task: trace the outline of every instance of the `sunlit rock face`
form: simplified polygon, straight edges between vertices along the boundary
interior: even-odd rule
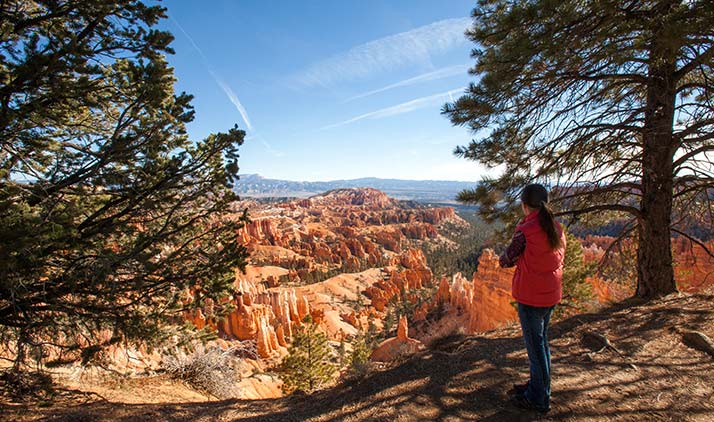
[[[407,251],[398,257],[397,261],[404,270],[389,270],[385,271],[383,280],[378,280],[365,290],[365,295],[371,299],[371,306],[380,312],[385,310],[387,304],[395,298],[404,299],[402,296],[409,290],[419,290],[426,286],[431,285],[431,281],[433,276],[431,271],[426,264],[426,258],[421,250],[413,249]]]
[[[351,309],[345,301],[360,308],[367,304],[380,313],[391,300],[405,300],[405,292],[421,289],[432,284],[432,275],[420,246],[425,242],[445,241],[439,233],[439,224],[466,225],[451,208],[429,208],[404,204],[373,188],[336,190],[306,199],[263,205],[252,202],[245,202],[251,221],[239,231],[238,236],[251,252],[252,263],[244,274],[237,274],[235,288],[240,297],[232,298],[236,309],[223,321],[214,323],[224,337],[240,339],[255,338],[263,325],[260,318],[267,320],[266,330],[276,332],[282,326],[282,335],[288,344],[295,324],[299,324],[304,316],[316,309],[329,337],[338,332],[353,332],[365,324],[370,311]],[[195,324],[205,326],[206,313],[191,316]]]
[[[517,319],[517,314],[512,303],[513,299],[510,292],[514,269],[500,268],[497,257],[491,249],[485,249],[482,254],[479,261],[478,271],[474,273],[472,279],[468,280],[459,273],[454,275],[448,293],[442,280],[441,297],[443,301],[448,296],[450,307],[467,314],[468,318],[464,331],[468,333],[480,332],[490,330]]]
[[[236,308],[216,326],[219,332],[228,339],[256,339],[261,358],[274,358],[284,353],[296,326],[300,324],[305,315],[310,314],[330,339],[339,340],[343,336],[355,335],[367,326],[369,318],[381,318],[389,302],[416,299],[408,293],[433,285],[433,275],[427,265],[425,256],[421,250],[413,248],[389,256],[389,265],[349,274],[341,274],[320,282],[302,286],[273,288],[256,282],[257,279],[267,279],[268,275],[279,277],[287,274],[287,270],[269,266],[259,267],[249,266],[245,275],[238,275],[236,285],[241,291],[233,299]],[[513,269],[500,269],[497,256],[489,249],[482,254],[478,270],[470,280],[459,274],[440,280],[434,298],[429,302],[423,303],[415,310],[414,320],[424,320],[429,312],[440,306],[447,306],[446,320],[459,320],[464,332],[471,333],[489,330],[516,319],[516,312],[511,304],[510,287]],[[402,320],[396,340],[385,343],[380,352],[376,352],[375,359],[383,360],[396,353],[412,352],[418,349],[417,341],[405,334],[406,320]],[[196,324],[205,324],[205,318],[196,320]]]

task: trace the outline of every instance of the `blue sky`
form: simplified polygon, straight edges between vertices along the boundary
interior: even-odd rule
[[[173,0],[164,2],[170,18],[161,25],[175,34],[175,55],[168,57],[178,79],[177,90],[193,93],[197,119],[188,127],[191,136],[199,139],[214,131],[224,131],[236,123],[249,134],[241,150],[240,173],[257,173],[266,177],[293,180],[329,180],[365,177],[476,181],[487,171],[477,163],[453,157],[453,147],[467,143],[472,138],[466,128],[455,127],[439,112],[443,103],[458,96],[473,78],[467,73],[472,45],[462,34],[469,24],[474,1],[316,1]]]

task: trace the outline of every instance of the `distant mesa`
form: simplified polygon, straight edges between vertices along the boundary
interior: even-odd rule
[[[344,188],[332,190],[309,198],[317,205],[325,205],[331,203],[345,205],[354,205],[372,207],[381,209],[393,206],[397,206],[397,201],[392,199],[385,193],[377,189],[371,188]]]

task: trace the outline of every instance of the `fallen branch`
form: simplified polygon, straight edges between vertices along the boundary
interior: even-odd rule
[[[581,340],[584,345],[594,351],[586,355],[593,362],[593,355],[599,353],[608,348],[616,352],[621,357],[628,367],[635,370],[639,369],[636,365],[632,363],[628,357],[623,354],[620,350],[615,347],[605,335],[595,332],[586,331],[584,332]]]
[[[611,349],[617,353],[622,356],[624,354],[614,346],[606,336],[596,332],[587,331],[583,333],[582,340],[583,344],[587,347],[591,349],[596,353],[600,352],[607,348]]]
[[[714,357],[714,342],[707,336],[703,333],[698,331],[681,331],[683,343],[689,347],[706,353],[713,357]]]

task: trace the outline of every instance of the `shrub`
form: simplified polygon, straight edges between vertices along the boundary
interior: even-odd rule
[[[231,348],[224,350],[218,347],[208,347],[200,346],[191,354],[182,354],[178,356],[168,356],[164,358],[163,367],[172,378],[182,380],[192,387],[221,399],[234,397],[236,392],[236,383],[240,380],[233,364],[238,353],[242,353],[241,348]]]
[[[0,399],[9,399],[15,401],[23,401],[35,399],[43,400],[51,398],[54,392],[53,384],[51,378],[47,373],[41,372],[18,371],[10,369],[0,372]]]

